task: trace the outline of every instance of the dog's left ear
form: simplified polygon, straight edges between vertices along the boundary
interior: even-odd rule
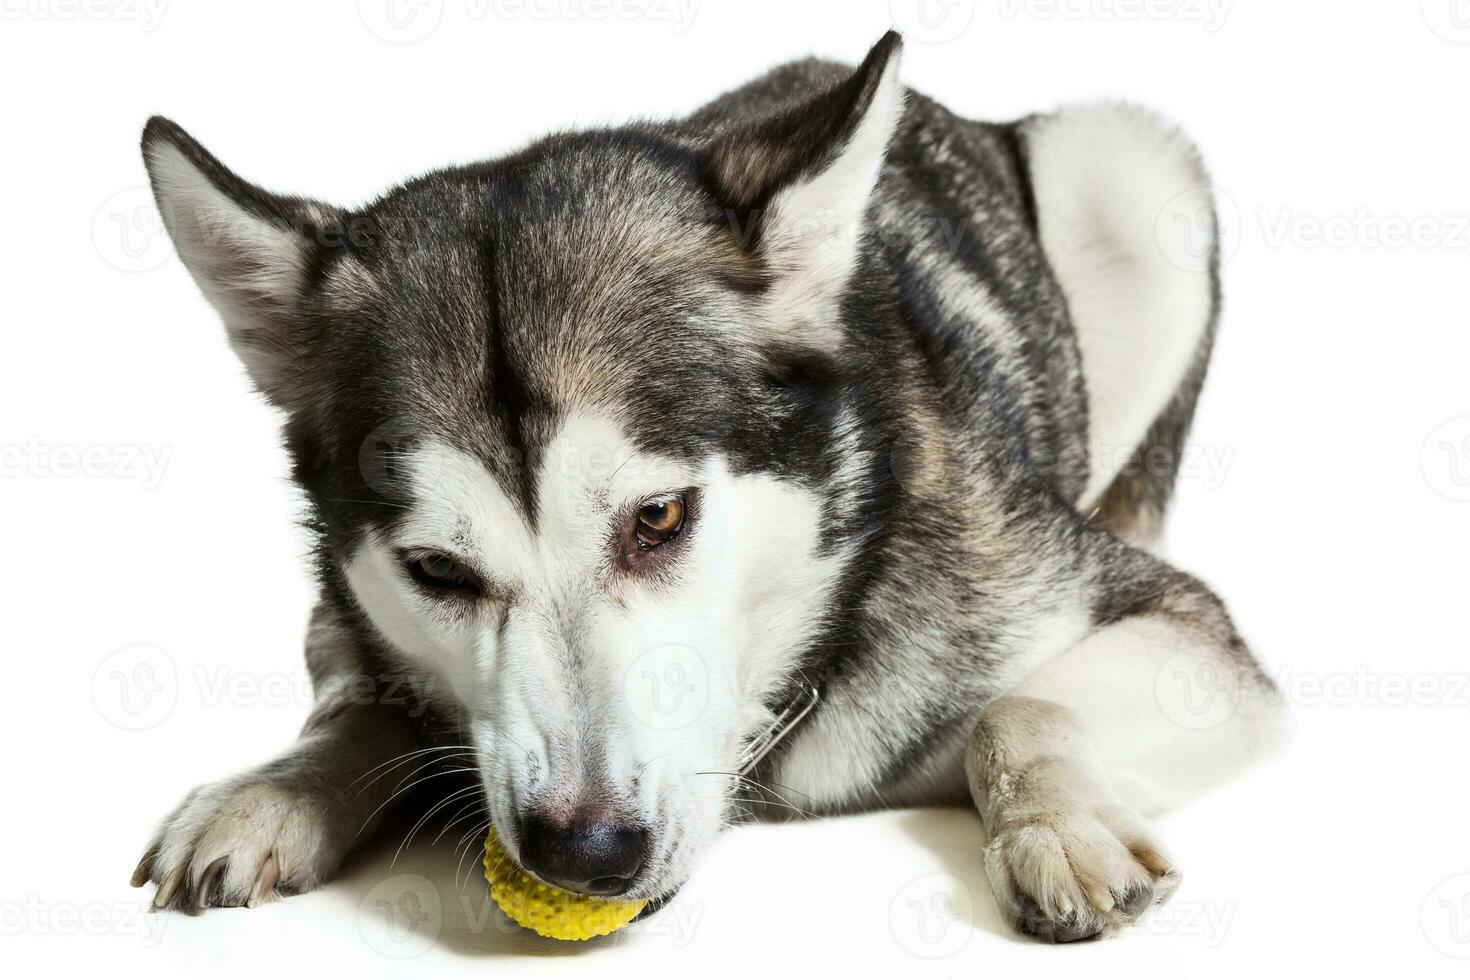
[[[864,218],[891,139],[904,110],[904,91],[899,81],[901,37],[891,30],[875,45],[854,73],[831,89],[768,118],[722,133],[707,157],[712,184],[733,225],[758,260],[770,282],[768,328],[786,346],[828,348],[840,342],[836,308],[858,258],[864,231]]]
[[[275,404],[291,412],[303,408],[313,327],[301,309],[309,275],[341,214],[337,209],[313,200],[270,193],[238,177],[174,122],[155,116],[143,131],[142,150],[158,208],[181,260],[223,320],[230,342],[257,387]]]

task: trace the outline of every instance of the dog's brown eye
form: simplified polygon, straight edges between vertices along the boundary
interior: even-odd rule
[[[472,572],[450,556],[437,552],[428,552],[410,561],[408,567],[411,574],[420,583],[439,589],[463,589],[472,590],[478,588],[478,581]]]
[[[650,548],[663,544],[674,538],[680,531],[684,521],[685,509],[682,497],[672,496],[648,502],[641,507],[637,516],[636,536],[641,547]]]

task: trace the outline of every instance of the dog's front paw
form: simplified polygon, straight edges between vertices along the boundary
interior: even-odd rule
[[[1111,805],[1087,809],[1037,811],[1001,827],[988,843],[985,852],[985,869],[1001,911],[1019,931],[1052,942],[1068,942],[1109,936],[1136,922],[1152,905],[1165,903],[1180,882],[1180,875],[1155,846],[1143,821],[1124,807]]]
[[[328,800],[287,782],[253,774],[195,789],[164,822],[134,873],[131,884],[136,888],[150,881],[156,885],[154,907],[194,911],[208,907],[253,906],[275,895],[291,895],[317,887],[335,871],[351,840],[349,831],[334,820]]]

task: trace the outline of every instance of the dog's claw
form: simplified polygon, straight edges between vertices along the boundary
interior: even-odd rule
[[[1112,892],[1106,888],[1093,886],[1087,888],[1087,894],[1101,913],[1110,912],[1116,905],[1116,901]]]
[[[279,864],[275,854],[271,853],[263,864],[256,881],[246,902],[247,908],[255,908],[269,895],[279,880],[280,876]]]
[[[194,909],[201,910],[211,905],[212,891],[219,883],[219,879],[228,862],[228,857],[220,857],[211,863],[200,876],[196,888],[194,898]]]
[[[161,882],[154,896],[152,904],[154,908],[165,908],[177,890],[183,879],[185,869],[179,868],[167,878]]]
[[[130,886],[135,888],[140,887],[147,883],[151,876],[153,863],[157,855],[158,851],[155,846],[147,850],[131,875]]]

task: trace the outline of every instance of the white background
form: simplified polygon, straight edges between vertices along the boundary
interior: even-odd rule
[[[398,32],[387,25],[387,0],[331,4],[0,0],[3,233],[0,237],[0,520],[5,676],[0,963],[108,977],[207,973],[480,975],[497,969],[580,976],[716,976],[813,969],[839,976],[1084,971],[1087,977],[1235,976],[1246,970],[1360,970],[1362,975],[1463,975],[1470,962],[1470,859],[1465,762],[1470,710],[1465,559],[1470,515],[1470,350],[1464,287],[1470,268],[1470,2],[1270,3],[1263,0],[930,0],[920,21],[914,0],[814,3],[623,0],[613,13],[560,0],[515,5],[427,0]],[[456,883],[452,849],[417,847],[390,869],[387,854],[356,861],[332,888],[258,909],[147,916],[126,881],[154,823],[192,786],[264,759],[289,743],[308,706],[299,646],[311,595],[274,415],[248,390],[218,326],[151,219],[136,142],[148,114],[168,113],[242,174],[267,186],[353,204],[411,173],[502,152],[552,128],[680,112],[780,61],[812,51],[853,61],[894,21],[907,28],[906,81],[968,117],[1006,118],[1076,99],[1119,96],[1152,104],[1184,122],[1202,146],[1223,192],[1230,239],[1224,325],[1172,521],[1170,554],[1217,585],[1295,706],[1302,730],[1290,753],[1162,823],[1186,879],[1173,904],[1137,932],[1107,943],[1053,949],[1010,937],[999,923],[980,870],[978,821],[967,812],[909,812],[733,830],[709,856],[675,905],[650,923],[589,947],[552,946],[505,930],[486,911],[480,877]]]

